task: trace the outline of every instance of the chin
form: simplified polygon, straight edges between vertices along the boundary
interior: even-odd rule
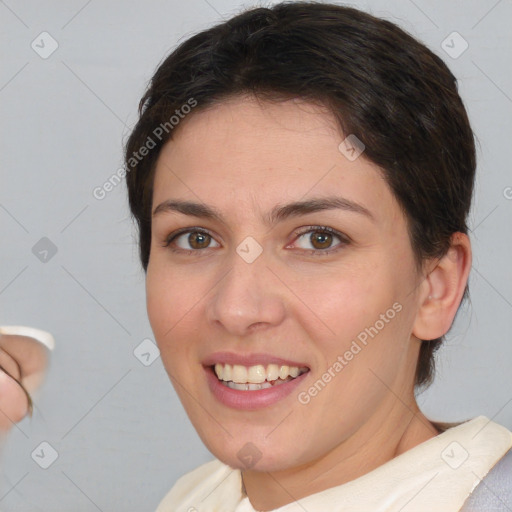
[[[296,448],[297,444],[288,446],[271,442],[261,443],[257,441],[251,441],[249,435],[242,438],[233,438],[228,441],[216,439],[209,443],[205,443],[209,450],[217,459],[235,469],[271,472],[281,471],[300,464]]]

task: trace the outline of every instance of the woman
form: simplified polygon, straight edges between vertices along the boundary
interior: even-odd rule
[[[250,10],[187,40],[161,64],[140,104],[140,118],[125,147],[130,208],[139,226],[141,262],[146,272],[148,314],[166,370],[198,434],[216,459],[181,478],[161,503],[158,511],[377,511],[459,511],[473,489],[512,446],[512,432],[482,416],[456,425],[437,423],[424,416],[416,402],[414,391],[432,382],[435,352],[449,328],[466,293],[472,254],[466,221],[471,202],[476,164],[473,134],[452,73],[431,51],[393,24],[354,9],[334,5],[297,2]]]

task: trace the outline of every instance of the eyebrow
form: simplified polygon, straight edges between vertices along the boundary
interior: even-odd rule
[[[375,220],[373,215],[367,208],[360,204],[345,198],[339,197],[325,197],[323,198],[313,198],[309,200],[293,202],[288,204],[275,206],[263,219],[267,225],[271,226],[286,219],[320,211],[327,210],[339,209],[364,215],[374,222]],[[226,225],[226,222],[221,212],[212,206],[195,202],[178,200],[166,200],[158,205],[153,212],[153,217],[164,212],[177,212],[186,215],[207,219],[216,220]]]

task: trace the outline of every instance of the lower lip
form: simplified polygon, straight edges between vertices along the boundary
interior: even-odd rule
[[[211,367],[205,367],[208,384],[212,393],[220,402],[229,407],[242,410],[251,410],[260,409],[275,404],[289,395],[303,380],[310,371],[306,372],[290,381],[264,389],[251,391],[243,391],[230,388],[221,383]]]

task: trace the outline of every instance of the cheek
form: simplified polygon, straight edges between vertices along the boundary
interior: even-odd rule
[[[207,288],[203,291],[201,287],[206,286],[205,280],[198,276],[194,277],[193,273],[172,271],[164,266],[149,263],[146,278],[146,304],[149,321],[166,367],[176,365],[176,361],[183,361],[195,348],[192,342],[193,333],[197,328],[197,313],[201,306],[200,298],[205,296]]]
[[[357,396],[363,388],[369,393],[370,375],[370,369],[387,374],[394,371],[402,358],[409,338],[408,333],[411,321],[400,290],[400,279],[395,279],[390,269],[375,263],[370,268],[352,267],[334,275],[303,279],[297,284],[298,296],[307,297],[307,307],[302,314],[296,316],[301,320],[304,329],[308,331],[319,358],[318,367],[320,373],[331,369],[340,385],[358,388]],[[334,368],[336,362],[340,363]]]
[[[379,270],[374,264],[372,272],[367,268],[353,266],[335,269],[331,272],[301,278],[296,280],[295,287],[297,295],[303,299],[307,314],[301,318],[311,318],[314,322],[318,333],[318,325],[324,326],[321,333],[325,333],[325,339],[331,338],[335,341],[350,339],[355,336],[371,322],[373,324],[393,303],[395,299],[392,289],[387,281],[385,274],[379,276]]]
[[[190,286],[185,286],[186,279],[183,272],[174,271],[159,257],[150,260],[147,270],[146,279],[146,303],[148,315],[151,325],[157,337],[161,338],[185,312],[184,310],[187,301],[187,297],[190,293]]]

